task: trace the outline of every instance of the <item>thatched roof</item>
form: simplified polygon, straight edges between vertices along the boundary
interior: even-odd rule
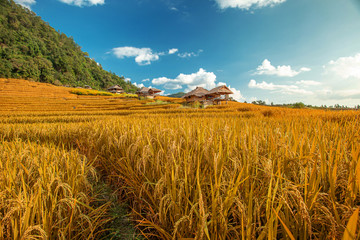
[[[181,98],[183,98],[192,97],[190,96],[202,97],[207,94],[209,93],[209,91],[201,87],[195,87],[197,88],[193,90],[186,94]]]
[[[156,88],[150,88],[149,91],[151,90],[155,93],[156,93],[163,91]]]
[[[226,94],[233,94],[233,93],[229,88],[224,85],[222,86],[220,86],[213,89],[209,91],[207,95],[210,94],[208,95],[213,94],[221,94],[219,95]]]
[[[143,87],[141,89],[137,91],[137,93],[141,93],[145,94],[150,92],[151,91],[154,93],[158,93],[162,91],[160,90],[155,88],[151,88]]]
[[[115,85],[113,86],[108,88],[109,92],[111,90],[123,90],[121,86],[117,85]]]
[[[149,90],[150,89],[146,87],[142,87],[141,89],[136,92],[139,93],[147,93]]]

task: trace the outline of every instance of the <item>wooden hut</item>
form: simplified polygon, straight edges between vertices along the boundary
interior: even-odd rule
[[[146,87],[142,87],[140,90],[136,91],[136,93],[138,96],[139,97],[145,97],[149,90],[150,89]]]
[[[210,90],[208,94],[206,94],[207,100],[210,100],[214,102],[214,104],[221,104],[222,101],[226,101],[226,103],[229,99],[230,101],[229,94],[233,94],[233,93],[229,88],[224,85],[217,87],[211,90]]]
[[[119,85],[115,85],[115,86],[110,87],[109,86],[108,91],[112,93],[119,94],[124,93],[124,90]]]
[[[159,93],[161,92],[161,90],[154,88],[150,88],[144,87],[142,88],[135,93],[139,96],[137,97],[142,97],[151,98],[151,99]]]
[[[233,93],[229,88],[224,85],[215,88],[209,91],[201,87],[198,87],[190,92],[184,95],[183,98],[189,103],[197,101],[205,105],[221,104],[222,101],[228,101],[229,99],[229,94],[233,94]]]
[[[209,91],[201,87],[196,87],[195,89],[186,94],[181,98],[183,98],[189,103],[198,101],[199,102],[204,103],[206,100],[206,94],[210,92]]]

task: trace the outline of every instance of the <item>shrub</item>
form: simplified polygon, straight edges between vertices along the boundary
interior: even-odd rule
[[[299,109],[304,108],[305,108],[305,104],[301,102],[298,102],[292,105],[294,106],[292,107],[297,108],[301,108]]]

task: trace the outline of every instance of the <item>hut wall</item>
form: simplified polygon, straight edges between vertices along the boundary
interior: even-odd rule
[[[124,90],[112,89],[107,90],[112,93],[121,94],[119,93],[124,93]]]
[[[207,101],[203,101],[205,102],[203,103],[205,107],[207,106],[214,105],[214,102],[211,100],[205,100]]]
[[[206,100],[206,98],[204,97],[190,96],[192,97],[186,98],[187,103],[188,102],[193,102],[197,101],[201,102]]]
[[[218,94],[210,94],[205,96],[207,97],[205,98],[210,99],[214,99],[220,97],[220,95]]]

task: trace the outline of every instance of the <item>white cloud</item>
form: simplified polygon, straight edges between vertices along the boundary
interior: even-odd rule
[[[132,84],[134,85],[139,88],[145,87],[144,86],[144,84],[142,83],[138,84],[135,82]]]
[[[275,83],[267,80],[258,82],[251,80],[248,85],[252,89],[262,89],[264,95],[268,94],[272,94],[273,100],[280,102],[294,102],[296,98],[301,101],[305,101],[309,104],[318,105],[331,105],[338,104],[351,106],[358,105],[360,98],[360,54],[359,52],[352,55],[335,58],[324,65],[322,74],[316,77],[320,81],[308,80],[297,80],[290,83]],[[270,64],[270,62],[266,62],[261,66],[266,66],[261,70],[267,69],[274,72],[279,69]],[[307,71],[307,68],[303,69],[299,69],[299,71]],[[303,97],[305,94],[306,98]]]
[[[263,81],[262,83],[258,83],[254,80],[253,79],[248,83],[248,87],[251,88],[256,88],[266,90],[276,90],[276,88],[273,83],[267,83]]]
[[[257,97],[250,97],[250,102],[257,101],[258,100]]]
[[[312,82],[302,81],[296,82],[297,85],[310,88],[311,86],[314,93],[312,101],[314,105],[325,104],[329,105],[332,104],[338,104],[336,103],[347,105],[349,106],[358,104],[360,99],[360,53],[356,53],[351,56],[341,57],[330,61],[323,66],[323,74],[318,78],[321,78],[321,83],[317,82],[311,83]]]
[[[152,62],[160,60],[160,56],[171,55],[172,55],[178,52],[178,49],[176,48],[169,49],[167,52],[155,52],[150,48],[140,48],[125,46],[127,47],[121,47],[113,48],[111,52],[109,53],[112,53],[118,58],[122,59],[126,57],[133,57],[135,58],[135,62],[139,64],[140,65],[150,65]],[[198,53],[190,53],[189,56],[198,56],[198,54],[203,51],[201,50],[200,49]],[[183,56],[179,52],[178,56]],[[187,54],[189,53],[184,53]]]
[[[127,82],[131,82],[131,78],[125,78],[126,83]]]
[[[303,67],[301,69],[300,67],[300,72],[306,72],[311,71],[311,68]]]
[[[190,74],[179,74],[175,79],[165,78],[167,77],[154,78],[152,81],[153,84],[158,85],[162,85],[166,89],[176,90],[177,89],[181,89],[185,86],[186,87],[185,92],[189,92],[199,86],[209,90],[217,86],[226,85],[226,83],[220,82],[216,83],[216,75],[212,72],[208,72],[204,69],[200,68],[198,72]],[[238,101],[244,100],[244,98],[239,90],[235,89],[230,86],[227,87],[234,93],[231,97]]]
[[[267,59],[265,59],[260,66],[257,67],[257,72],[254,74],[261,75],[274,75],[282,77],[292,77],[296,76],[302,72],[307,72],[312,70],[309,68],[304,67],[302,68],[298,71],[293,70],[290,66],[282,65],[284,66],[276,66],[278,67],[273,66],[269,60]]]
[[[309,80],[302,80],[300,81],[296,81],[295,84],[305,86],[317,86],[321,85],[321,83],[317,81]]]
[[[168,54],[173,54],[179,51],[177,50],[179,49],[173,48],[171,50],[170,48]]]
[[[122,59],[126,57],[135,57],[135,62],[139,64],[140,65],[147,65],[151,64],[152,61],[156,61],[159,60],[159,54],[157,53],[153,53],[153,51],[149,48],[145,48],[125,47],[117,47],[119,48],[114,48],[112,49],[112,53],[118,58]]]
[[[204,50],[200,49],[196,52],[190,52],[178,53],[178,56],[182,58],[185,58],[196,57],[200,55],[200,53],[204,52],[202,51]]]
[[[31,5],[37,4],[36,3],[36,1],[34,0],[14,0],[14,1],[22,6],[31,10]]]
[[[221,9],[230,8],[238,8],[248,10],[251,8],[257,8],[268,7],[268,6],[272,7],[278,4],[280,4],[286,2],[286,0],[215,0],[218,4]]]
[[[244,96],[241,94],[240,90],[233,88],[229,85],[228,87],[234,94],[230,96],[233,98],[238,101],[240,101],[245,100]]]
[[[341,100],[357,100],[357,102],[360,98],[360,90],[331,90],[327,89],[329,90],[321,90],[317,91],[317,94],[320,99],[331,100],[336,100],[334,101]]]
[[[58,0],[61,2],[71,5],[80,6],[78,7],[88,6],[101,5],[105,4],[105,0]]]
[[[220,86],[227,85],[227,84],[223,82],[219,82],[215,85]]]
[[[203,87],[209,89],[213,88],[217,85],[215,83],[216,79],[216,75],[212,72],[207,72],[203,69],[201,67],[197,73],[187,74],[179,74],[175,79],[171,79],[164,77],[156,78],[152,80],[152,83],[156,85],[164,85],[165,90],[166,89],[180,89],[180,86],[186,85],[187,87],[187,91],[194,89],[197,86]]]
[[[180,89],[182,89],[182,85],[176,83],[172,83],[171,82],[164,84],[164,88],[167,89],[175,90]]]
[[[152,83],[156,85],[164,85],[165,90],[166,89],[170,89],[173,90],[180,89],[182,88],[181,81],[176,79],[171,79],[164,77],[159,77],[161,78],[156,78],[152,80]]]
[[[186,53],[179,53],[178,56],[182,58],[184,58],[191,57],[195,55],[195,53],[191,52],[193,53],[189,53],[185,52]]]
[[[254,81],[253,79],[248,83],[248,87],[251,88],[266,90],[274,91],[278,91],[284,94],[305,94],[309,95],[313,94],[313,92],[303,89],[302,89],[295,85],[277,85],[272,83],[268,83],[264,81],[260,83],[257,83],[255,79]]]
[[[354,56],[346,57],[341,57],[334,61],[333,60],[329,62],[327,66],[325,66],[325,69],[327,73],[334,74],[344,79],[353,78],[360,79],[360,53],[359,53]]]
[[[142,82],[146,82],[151,80],[149,79],[148,77],[147,79],[143,79]]]
[[[360,90],[342,90],[344,91],[339,91],[335,92],[335,94],[341,96],[342,98],[343,100],[343,98],[352,99],[360,99]]]

